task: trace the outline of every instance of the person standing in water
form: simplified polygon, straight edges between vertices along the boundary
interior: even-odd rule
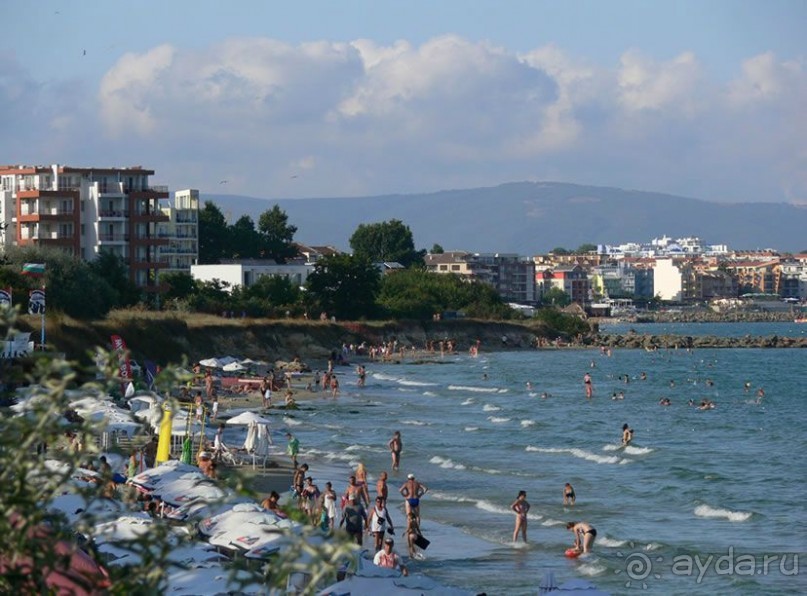
[[[590,375],[588,372],[584,374],[583,380],[585,388],[586,398],[590,400],[593,396],[593,389],[592,380]]]
[[[574,489],[570,483],[566,483],[564,487],[563,496],[563,505],[569,505],[574,506],[576,499],[576,497]]]
[[[629,445],[632,440],[633,436],[633,431],[626,422],[622,428],[622,445],[626,446]]]
[[[511,510],[516,514],[515,525],[513,536],[513,542],[517,542],[519,533],[520,533],[524,542],[527,543],[527,515],[531,505],[526,500],[526,491],[520,490],[516,499],[511,506]]]
[[[573,548],[578,551],[585,553],[591,552],[597,533],[596,529],[586,522],[577,522],[573,521],[566,524],[566,529],[574,533],[575,537]]]
[[[390,449],[392,458],[392,470],[395,471],[399,470],[401,451],[402,453],[402,440],[400,431],[396,430],[388,443],[388,448]]]

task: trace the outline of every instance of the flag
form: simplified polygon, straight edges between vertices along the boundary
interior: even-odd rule
[[[46,295],[44,290],[31,290],[29,294],[28,312],[32,315],[36,315],[38,314],[44,316],[46,303],[45,301]]]
[[[6,307],[10,308],[12,305],[12,288],[2,288],[0,291],[0,308]]]
[[[45,272],[45,263],[24,263],[22,269],[22,274],[25,275],[35,277],[40,277],[44,276]]]
[[[119,376],[124,379],[132,379],[132,372],[129,358],[125,342],[121,336],[117,335],[112,335],[111,337],[112,347],[113,351],[118,353],[119,371]]]
[[[149,360],[144,361],[145,372],[145,376],[147,384],[149,389],[153,389],[155,380],[157,375],[157,364]]]

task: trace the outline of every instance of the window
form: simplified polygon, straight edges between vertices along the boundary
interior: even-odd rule
[[[456,264],[452,264],[451,266],[451,270],[454,271],[460,271],[461,268],[460,265]]]

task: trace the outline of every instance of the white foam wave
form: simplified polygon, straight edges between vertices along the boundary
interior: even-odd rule
[[[423,421],[415,420],[403,420],[402,419],[401,424],[407,425],[420,426],[424,426],[428,425],[428,423]]]
[[[405,380],[402,379],[397,381],[399,384],[407,386],[416,386],[420,387],[437,386],[437,383],[425,382],[421,381]]]
[[[287,426],[298,426],[303,424],[303,422],[292,418],[286,417],[283,418],[283,423]]]
[[[492,404],[485,404],[483,408],[483,411],[499,411],[503,408],[496,406]]]
[[[479,427],[474,427],[470,426],[464,428],[464,431],[469,432],[471,432],[479,430]]]
[[[536,421],[528,419],[524,419],[526,420],[521,420],[520,423],[522,427],[528,427],[532,426],[536,424]]]
[[[436,500],[453,502],[460,503],[477,503],[476,499],[445,493],[438,491],[429,491],[429,497]]]
[[[454,391],[463,391],[485,393],[494,393],[499,392],[497,388],[470,386],[453,385],[449,385],[447,389]]]
[[[578,572],[588,577],[600,575],[607,571],[607,567],[605,564],[597,562],[587,562],[578,567]]]
[[[385,373],[373,373],[372,376],[376,379],[381,380],[394,381],[398,381],[399,379],[400,378],[394,376],[383,374]]]
[[[615,456],[604,456],[596,454],[577,448],[544,448],[527,446],[525,451],[531,451],[545,453],[564,453],[569,454],[575,457],[600,464],[616,464],[629,463],[629,460]]]
[[[452,460],[448,458],[443,458],[439,456],[433,456],[429,461],[429,463],[435,464],[442,468],[447,469],[452,469],[463,470],[467,468],[462,464],[457,463]]]
[[[436,397],[437,394],[433,392],[429,391],[424,391],[422,395],[429,397]]]
[[[650,453],[654,451],[654,449],[647,447],[638,447],[629,445],[625,447],[624,453],[631,455],[642,455]]]
[[[502,388],[497,391],[500,394],[504,394],[509,392],[509,389],[505,388]]]
[[[513,512],[510,508],[495,504],[485,500],[480,500],[476,502],[476,507],[482,510],[492,513],[511,516],[515,514]],[[542,515],[535,513],[528,513],[528,519],[537,521],[543,519]]]
[[[608,444],[603,447],[603,451],[616,451],[621,449],[624,447],[620,444]]]
[[[748,520],[752,516],[752,512],[732,511],[727,509],[713,508],[704,504],[696,507],[694,511],[695,515],[699,517],[710,518],[723,518],[733,522],[743,522]]]
[[[460,403],[462,404],[460,405],[470,405],[476,402],[471,398],[469,398]]]
[[[557,526],[564,525],[566,522],[549,518],[547,518],[542,524],[543,526],[552,527]]]
[[[603,535],[597,537],[597,544],[602,546],[615,548],[623,546],[627,544],[627,541],[614,539],[608,537]]]
[[[645,551],[654,551],[658,550],[662,548],[662,545],[657,543],[648,543],[644,548]]]
[[[494,423],[503,423],[507,422],[511,420],[510,418],[502,417],[496,417],[490,416],[492,417],[488,417],[488,420]]]

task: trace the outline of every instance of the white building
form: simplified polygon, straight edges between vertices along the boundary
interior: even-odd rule
[[[670,257],[665,259],[657,259],[654,268],[654,294],[662,300],[678,302],[683,301],[684,293],[684,275],[680,269]]]
[[[288,279],[293,285],[300,286],[304,285],[310,273],[314,271],[314,265],[302,263],[278,264],[270,260],[244,260],[218,264],[196,264],[191,266],[190,273],[195,280],[209,282],[216,280],[227,283],[230,290],[236,286],[249,287],[258,281],[262,276],[281,277]]]
[[[191,266],[198,262],[199,245],[198,230],[199,206],[199,191],[195,189],[176,190],[173,203],[161,206],[161,210],[168,218],[168,222],[158,225],[158,236],[167,239],[169,244],[159,247],[159,258],[167,265],[164,271],[169,272],[181,272],[190,273]]]

